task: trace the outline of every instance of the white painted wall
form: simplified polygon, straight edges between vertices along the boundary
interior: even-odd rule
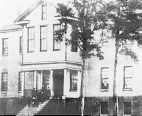
[[[95,97],[112,96],[113,94],[113,86],[114,68],[114,63],[115,49],[114,42],[112,41],[110,41],[108,45],[103,47],[104,55],[104,60],[100,60],[94,57],[91,58],[88,62],[88,71],[85,78],[85,96],[90,97]],[[123,55],[119,55],[118,58],[117,72],[116,81],[117,85],[116,87],[116,91],[118,96],[135,96],[142,95],[142,83],[141,85],[142,79],[141,77],[142,73],[142,58],[141,51],[142,53],[142,48],[139,48],[136,43],[134,45],[129,48],[132,48],[134,52],[135,51],[138,56],[139,61],[138,62],[134,62],[130,57],[127,57]],[[133,84],[132,91],[124,91],[123,88],[124,80],[123,82],[124,76],[124,66],[132,66],[133,68],[133,78],[132,82]],[[102,92],[100,88],[101,86],[101,67],[109,67],[109,88],[108,92]]]
[[[0,51],[0,77],[3,77],[1,76],[2,72],[8,72],[8,89],[6,98],[7,97],[14,97],[18,96],[18,74],[21,69],[20,64],[18,63],[20,63],[22,59],[21,60],[21,55],[19,53],[19,39],[21,35],[22,37],[22,31],[12,32],[8,31],[10,32],[4,33],[0,33],[0,46],[1,44]],[[8,56],[3,56],[2,53],[2,39],[4,38],[8,38]],[[1,91],[1,78],[0,79],[0,91],[1,97],[5,96]]]
[[[23,59],[24,63],[35,63],[51,61],[65,61],[65,41],[61,42],[61,50],[59,51],[53,51],[53,24],[59,24],[59,22],[60,21],[56,20],[55,16],[57,16],[56,11],[56,9],[52,6],[48,4],[47,7],[47,20],[41,20],[41,5],[40,5],[29,15],[24,19],[26,20],[30,20],[30,24],[27,25],[27,27],[24,27],[23,35],[24,37],[24,55]],[[33,26],[35,27],[35,49],[34,53],[27,53],[27,38],[28,32],[27,34],[28,29],[26,28]],[[40,52],[40,26],[42,26],[43,25],[47,25],[47,52]],[[70,46],[71,45],[67,46],[67,59],[68,61],[77,62],[81,62],[80,55],[79,57],[79,52],[75,53],[71,52],[71,50]]]

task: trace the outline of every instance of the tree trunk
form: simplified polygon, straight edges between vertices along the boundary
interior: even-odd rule
[[[118,51],[119,47],[117,38],[116,37],[115,44],[115,49],[116,47],[115,51],[115,55],[114,68],[114,72],[113,85],[113,95],[114,101],[113,99],[115,106],[116,113],[118,116],[118,100],[116,90],[116,77],[117,71],[118,57]]]
[[[83,63],[82,64],[82,72],[81,85],[80,94],[81,92],[81,116],[84,116],[84,101],[85,103],[84,98],[83,90],[84,84],[84,79],[85,65],[85,60],[86,59],[82,58]]]

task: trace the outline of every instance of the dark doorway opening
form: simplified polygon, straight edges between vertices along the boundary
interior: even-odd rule
[[[53,79],[54,93],[54,97],[57,98],[61,98],[63,96],[63,92],[64,78],[64,70],[54,70],[53,73]]]

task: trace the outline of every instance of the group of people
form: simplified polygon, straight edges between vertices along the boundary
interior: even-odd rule
[[[36,90],[34,87],[32,91],[32,96],[29,96],[27,100],[29,107],[31,105],[35,107],[37,107],[39,103],[41,103],[50,98],[51,94],[50,92],[50,88],[46,86],[43,86],[42,89]]]

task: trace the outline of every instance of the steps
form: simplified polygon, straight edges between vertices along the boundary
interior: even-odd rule
[[[38,107],[36,107],[30,106],[30,107],[27,105],[19,112],[17,116],[33,116],[42,110],[42,108],[51,100],[47,100],[44,102],[39,104]]]

